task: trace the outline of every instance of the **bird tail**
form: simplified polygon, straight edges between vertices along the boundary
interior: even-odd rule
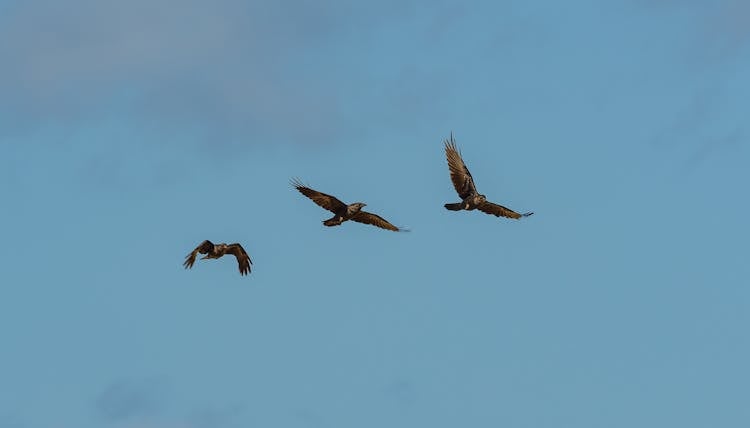
[[[461,210],[461,203],[449,203],[444,205],[446,209],[453,211],[457,211]]]
[[[335,217],[323,221],[323,223],[324,225],[329,227],[336,226],[340,225],[342,223]]]

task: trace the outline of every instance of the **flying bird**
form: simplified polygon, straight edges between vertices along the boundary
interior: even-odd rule
[[[361,223],[373,225],[381,228],[393,231],[409,231],[395,226],[383,218],[375,214],[361,210],[366,204],[361,202],[357,202],[347,205],[335,197],[312,189],[303,184],[297,179],[293,179],[291,184],[301,193],[323,208],[334,213],[333,217],[323,221],[324,225],[329,227],[341,225],[345,221],[350,220]]]
[[[444,205],[446,209],[454,211],[479,209],[480,211],[497,216],[501,216],[514,219],[530,216],[534,212],[529,212],[521,214],[503,206],[487,201],[485,195],[479,194],[476,188],[471,174],[465,164],[456,146],[452,132],[449,140],[445,140],[445,151],[449,168],[451,179],[455,189],[462,201],[458,203],[448,203]]]
[[[241,275],[245,275],[251,272],[252,261],[242,246],[238,243],[228,244],[223,243],[217,244],[213,244],[210,240],[205,240],[189,254],[187,256],[184,263],[186,269],[192,268],[198,253],[206,255],[200,259],[217,259],[227,254],[231,254],[236,257]]]

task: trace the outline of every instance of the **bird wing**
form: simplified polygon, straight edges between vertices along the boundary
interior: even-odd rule
[[[347,206],[343,202],[332,196],[312,189],[301,183],[298,179],[292,180],[292,184],[298,191],[321,207],[334,213],[340,212],[341,210],[345,210]]]
[[[381,228],[393,231],[407,231],[406,229],[402,229],[392,224],[383,218],[375,214],[364,211],[360,211],[350,219],[356,222],[373,225]]]
[[[245,275],[251,272],[251,268],[252,262],[249,256],[244,249],[239,243],[234,243],[227,246],[227,253],[233,254],[237,258],[239,269],[241,275]]]
[[[521,214],[503,206],[493,203],[489,202],[485,202],[477,207],[480,211],[497,216],[501,216],[514,219],[518,219],[522,217],[532,216],[533,212],[529,212]]]
[[[214,246],[212,242],[208,240],[204,240],[201,244],[196,247],[193,251],[186,256],[186,259],[183,264],[186,269],[191,268],[195,261],[198,253],[205,254],[211,251]]]
[[[476,188],[473,179],[460,154],[455,144],[455,141],[452,134],[449,140],[445,140],[445,150],[451,178],[455,189],[461,199],[464,199],[471,194],[476,192]]]

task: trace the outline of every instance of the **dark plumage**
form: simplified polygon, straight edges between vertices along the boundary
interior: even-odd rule
[[[334,216],[322,222],[326,226],[337,226],[348,220],[376,226],[385,229],[393,231],[406,231],[408,230],[395,226],[378,215],[361,210],[367,204],[358,202],[347,205],[342,202],[335,197],[312,189],[304,185],[297,179],[293,179],[292,182],[293,187],[321,207],[333,213]]]
[[[214,245],[211,241],[205,240],[189,254],[188,254],[183,266],[187,269],[192,267],[196,259],[197,254],[207,254],[200,259],[216,259],[230,253],[236,257],[241,275],[245,275],[251,272],[252,261],[244,249],[239,243],[228,244],[222,243]]]
[[[490,214],[515,219],[532,215],[534,212],[529,212],[520,214],[510,209],[494,203],[487,201],[485,195],[479,194],[475,186],[473,179],[460,154],[457,148],[452,133],[450,139],[445,141],[445,150],[451,178],[455,189],[462,201],[458,203],[449,203],[444,205],[446,209],[454,211],[479,209],[481,211]]]

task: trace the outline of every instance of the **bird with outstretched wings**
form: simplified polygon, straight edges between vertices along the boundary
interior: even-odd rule
[[[446,156],[452,183],[462,202],[458,203],[448,203],[444,205],[446,209],[454,211],[477,209],[488,214],[515,219],[530,216],[534,212],[529,212],[521,214],[501,205],[487,201],[485,195],[479,194],[476,188],[472,175],[464,162],[451,132],[450,139],[444,142]]]
[[[367,204],[360,202],[353,203],[347,205],[335,197],[313,189],[305,185],[299,179],[293,179],[291,183],[295,189],[321,207],[333,213],[333,217],[322,222],[326,226],[337,226],[348,220],[371,225],[388,230],[395,231],[408,231],[405,229],[397,227],[378,215],[361,210]]]
[[[208,240],[204,240],[201,244],[196,247],[192,252],[187,255],[183,264],[186,269],[192,268],[198,254],[207,254],[200,259],[216,259],[228,254],[235,255],[241,275],[245,275],[251,272],[251,268],[252,262],[249,256],[240,243],[226,244],[227,243],[215,244]]]

